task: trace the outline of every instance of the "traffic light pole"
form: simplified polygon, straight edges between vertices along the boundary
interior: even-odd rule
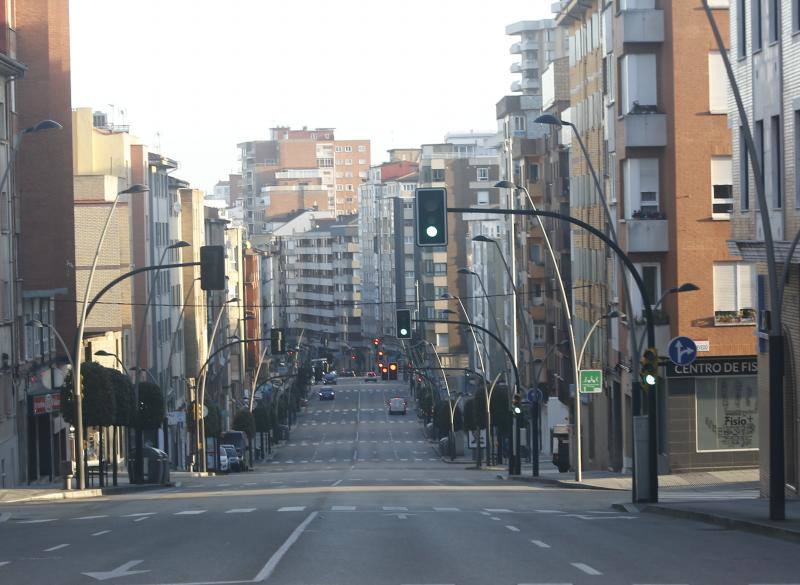
[[[587,231],[601,240],[614,251],[630,274],[639,290],[642,299],[644,315],[646,321],[648,346],[655,347],[655,333],[652,306],[642,278],[634,264],[617,243],[600,230],[588,223],[568,215],[544,210],[479,209],[475,208],[448,207],[446,212],[463,214],[474,213],[497,215],[521,215],[543,217],[548,217],[573,224]],[[657,403],[655,387],[648,392],[648,472],[649,488],[646,501],[654,503],[658,501],[657,444],[657,418],[656,411]],[[641,393],[641,380],[634,379],[632,386],[633,401],[635,409],[637,398]],[[579,392],[576,379],[576,395],[575,400],[580,400]],[[640,356],[632,356],[636,361]],[[432,320],[427,322],[443,322]]]

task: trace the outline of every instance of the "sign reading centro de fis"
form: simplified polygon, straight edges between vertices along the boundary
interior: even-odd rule
[[[602,370],[596,369],[591,370],[580,370],[580,393],[585,394],[602,393]]]
[[[667,363],[667,377],[673,378],[723,376],[752,376],[758,373],[757,357],[753,356],[742,356],[740,357],[720,357],[698,358],[692,363],[687,365],[678,365],[671,363]]]

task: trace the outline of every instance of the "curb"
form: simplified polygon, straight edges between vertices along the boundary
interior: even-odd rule
[[[568,489],[591,490],[614,491],[629,491],[616,488],[612,488],[582,483],[568,482],[563,480],[545,477],[515,476],[509,476],[508,479],[528,483],[535,483],[551,486],[556,486]]]
[[[63,491],[1,502],[3,504],[10,504],[37,501],[56,501],[78,499],[84,499],[107,496],[119,495],[173,487],[178,487],[174,481],[167,484],[148,484],[136,486],[125,486],[113,488],[96,488],[81,490],[75,490]]]
[[[695,520],[724,527],[800,543],[800,531],[791,530],[757,521],[745,520],[707,512],[675,508],[653,504],[648,504],[643,506],[641,511],[678,518]]]

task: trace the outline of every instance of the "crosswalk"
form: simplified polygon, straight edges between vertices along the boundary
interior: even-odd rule
[[[270,466],[281,465],[313,464],[328,463],[342,463],[365,462],[403,462],[408,463],[412,461],[418,463],[427,461],[430,462],[440,462],[442,458],[436,457],[387,457],[385,458],[379,457],[358,456],[354,458],[350,457],[341,458],[333,457],[326,459],[310,459],[300,460],[288,459],[286,460],[274,459],[269,462]]]
[[[706,491],[700,490],[695,491],[662,489],[659,494],[659,500],[662,502],[677,502],[709,500],[742,500],[755,499],[759,498],[760,494],[759,490],[755,489]]]

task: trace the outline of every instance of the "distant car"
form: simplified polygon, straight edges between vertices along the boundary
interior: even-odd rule
[[[242,461],[234,445],[220,445],[220,455],[225,451],[228,462],[228,471],[233,472],[239,472],[243,470]]]
[[[356,372],[353,370],[343,370],[340,375],[343,377],[356,377]]]
[[[222,472],[230,472],[229,459],[227,454],[227,450],[220,448],[219,451],[219,470]]]
[[[328,388],[323,388],[319,393],[319,401],[326,400],[335,400],[335,393],[332,389]]]
[[[370,371],[366,373],[364,380],[366,382],[373,382],[377,383],[377,376],[374,371]]]
[[[329,372],[324,374],[323,379],[323,384],[328,385],[336,385],[337,383],[337,376],[335,372]]]
[[[246,453],[248,444],[246,436],[243,431],[225,431],[220,438],[220,442],[225,445],[231,445],[235,448],[239,461],[240,466],[242,471],[247,471],[248,467],[246,457]]]
[[[398,414],[407,415],[407,403],[405,399],[398,397],[394,397],[387,401],[388,408],[388,412],[390,415],[394,414]]]

